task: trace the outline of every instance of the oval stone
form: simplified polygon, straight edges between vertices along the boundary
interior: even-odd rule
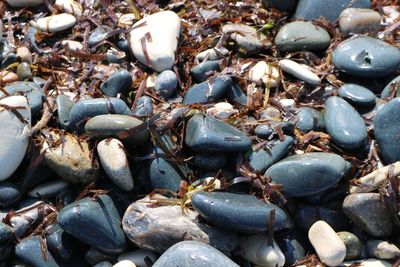
[[[100,87],[105,96],[114,97],[119,93],[124,94],[126,94],[131,87],[132,81],[132,77],[128,71],[126,70],[118,70],[113,73]]]
[[[32,116],[39,112],[42,107],[43,97],[44,99],[45,95],[42,90],[36,83],[32,82],[14,82],[10,84],[9,84],[4,87],[4,91],[6,92],[10,95],[15,95],[19,93],[23,93],[23,94],[27,99],[28,103],[31,108]],[[5,92],[0,92],[0,98],[3,98],[7,96],[3,93]]]
[[[348,74],[361,77],[374,78],[382,77],[390,74],[396,71],[400,65],[400,50],[397,48],[383,41],[367,36],[360,36],[345,40],[334,50],[332,57],[332,63],[339,70]]]
[[[325,103],[325,112],[324,116],[326,129],[332,139],[334,143],[343,149],[348,150],[356,149],[364,145],[367,139],[367,129],[363,119],[355,109],[347,102],[341,98],[333,96],[327,99]]]
[[[346,84],[342,86],[341,86],[338,92],[338,95],[354,106],[367,107],[375,105],[376,101],[376,97],[374,93],[368,89],[362,86],[355,84]]]
[[[193,67],[190,72],[192,76],[196,82],[201,82],[206,81],[209,75],[208,74],[213,72],[215,71],[219,71],[220,69],[219,61],[213,60],[215,61],[205,61]]]
[[[158,75],[155,81],[155,88],[158,94],[165,98],[169,98],[175,94],[177,85],[178,85],[178,80],[176,75],[174,71],[169,70],[165,70]]]
[[[381,22],[381,17],[378,12],[371,9],[353,8],[346,8],[340,15],[339,20],[339,24],[341,32],[347,35],[351,33],[360,34],[364,34],[366,33],[372,35],[376,34],[379,31]]]
[[[268,219],[272,211],[275,210],[275,219],[273,227],[275,231],[285,228],[287,221],[287,216],[280,208],[273,204],[267,204],[251,195],[245,195],[222,192],[200,192],[193,195],[192,200],[193,208],[203,217],[217,226],[222,228],[240,232],[262,232],[268,230]]]
[[[324,129],[325,125],[324,118],[321,112],[315,109],[306,107],[302,107],[297,110],[298,120],[296,123],[296,127],[301,131],[306,133],[313,130],[316,131],[320,131]]]
[[[37,27],[41,30],[39,31],[48,32],[57,32],[65,30],[72,27],[76,24],[77,20],[76,19],[73,15],[65,13],[61,13],[63,14],[59,14],[46,17],[38,19],[36,23],[37,23]]]
[[[295,197],[312,195],[320,192],[336,184],[342,177],[346,170],[346,161],[341,157],[332,153],[305,153],[288,157],[281,161],[273,165],[265,172],[265,176],[271,177],[274,183],[283,185],[283,191],[286,197]]]
[[[400,128],[400,98],[395,98],[384,105],[384,107],[377,112],[374,121],[374,134],[376,139],[378,143],[380,152],[383,159],[387,164],[390,164],[400,160],[400,134],[399,136]]]
[[[218,100],[222,98],[232,86],[232,79],[228,76],[224,75],[215,78],[214,80],[209,80],[195,85],[188,89],[184,97],[183,104],[207,103],[213,102]]]

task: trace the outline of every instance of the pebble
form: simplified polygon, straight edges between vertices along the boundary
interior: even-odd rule
[[[12,228],[8,225],[2,222],[0,222],[0,244],[3,244],[12,238],[13,232],[12,233]]]
[[[203,82],[195,85],[189,88],[185,95],[183,100],[183,104],[208,103],[220,100],[228,91],[232,85],[232,81],[230,77],[225,75],[221,75],[214,79]]]
[[[58,95],[56,98],[57,113],[59,121],[61,128],[65,129],[68,127],[69,123],[69,115],[74,103],[67,95]]]
[[[308,235],[310,241],[319,257],[321,261],[329,266],[336,266],[343,262],[346,254],[346,246],[336,233],[330,226],[330,225],[323,221],[318,221],[313,224],[309,230]]]
[[[366,232],[372,236],[377,237],[383,237],[390,236],[393,231],[393,223],[391,218],[390,211],[381,204],[380,197],[379,193],[359,193],[355,194],[350,194],[344,199],[342,209],[346,216],[350,218],[354,223],[356,225]]]
[[[102,261],[104,262],[100,262],[92,266],[95,267],[113,267],[113,264],[107,261]]]
[[[193,78],[196,82],[202,82],[207,80],[210,75],[211,74],[215,72],[220,71],[220,65],[219,61],[215,60],[211,60],[213,61],[205,61],[193,67],[190,71],[191,74]]]
[[[305,235],[301,232],[297,230],[289,230],[289,231],[277,234],[276,238],[278,245],[285,257],[285,262],[286,266],[290,266],[294,264],[298,260],[302,258],[306,255],[306,251],[303,244],[308,241],[305,240]]]
[[[278,68],[275,67],[270,65],[264,61],[258,61],[249,71],[248,76],[249,80],[257,84],[258,85],[264,84],[265,86],[273,88],[277,87],[280,81],[280,74]]]
[[[332,55],[332,63],[337,69],[350,75],[353,75],[358,77],[377,78],[388,75],[396,71],[400,65],[400,50],[397,48],[383,41],[367,36],[358,36],[346,40],[340,43],[334,51]]]
[[[147,265],[145,261],[145,258],[149,258],[153,263],[157,260],[158,256],[154,253],[148,250],[141,249],[137,249],[137,250],[125,252],[119,255],[118,257],[118,261],[128,260],[132,262],[138,267],[147,267]]]
[[[232,103],[244,106],[247,104],[247,95],[245,94],[244,93],[238,83],[234,82],[233,81],[231,88],[228,92],[226,96],[227,100],[231,102]]]
[[[339,19],[339,24],[341,32],[346,35],[351,34],[367,34],[372,36],[377,34],[380,28],[381,21],[381,17],[379,13],[375,11],[370,9],[356,8],[347,8],[340,14]]]
[[[20,165],[25,155],[29,142],[29,138],[31,123],[31,113],[26,98],[22,96],[11,96],[0,100],[0,105],[7,105],[12,107],[16,107],[16,109],[22,117],[23,121],[12,112],[0,106],[0,124],[2,128],[0,132],[0,170],[1,168],[0,177],[0,182],[10,177]],[[17,108],[22,107],[24,108]]]
[[[0,186],[0,207],[8,207],[12,206],[20,200],[22,194],[21,189],[14,185],[9,183],[1,183]]]
[[[381,99],[386,99],[390,97],[392,93],[394,93],[394,97],[399,97],[400,95],[400,75],[399,75],[389,82],[384,88],[381,93]]]
[[[347,102],[341,98],[333,96],[329,98],[325,101],[325,110],[324,117],[326,130],[332,138],[333,142],[341,148],[346,150],[350,150],[359,148],[365,144],[367,139],[367,129],[363,119],[355,109]]]
[[[93,247],[91,247],[85,254],[84,256],[86,261],[87,262],[91,265],[100,264],[98,263],[105,262],[116,262],[117,260],[117,255],[113,255],[104,253]]]
[[[119,94],[125,95],[129,90],[131,88],[132,82],[132,77],[128,71],[124,69],[122,70],[118,70],[113,73],[100,87],[104,95],[111,97],[115,97]]]
[[[319,111],[313,108],[305,107],[300,107],[296,112],[298,119],[296,122],[296,127],[301,131],[305,133],[312,131],[323,131],[325,128],[325,123],[323,114]]]
[[[150,97],[146,96],[143,96],[139,98],[136,104],[136,108],[134,112],[135,117],[136,116],[143,117],[149,116],[153,114],[153,110],[152,101]]]
[[[392,259],[397,257],[400,256],[400,250],[397,246],[386,241],[380,240],[376,240],[370,239],[369,241],[368,239],[366,246],[367,252],[369,256],[384,260],[387,259]]]
[[[22,261],[30,266],[35,267],[57,267],[59,266],[51,254],[47,249],[43,250],[42,247],[43,241],[41,237],[37,235],[33,235],[35,236],[28,237],[24,239],[16,245],[15,250],[15,255]]]
[[[132,26],[136,20],[136,15],[133,13],[126,13],[128,14],[123,14],[119,17],[118,22],[118,26],[128,28]]]
[[[283,52],[294,51],[325,50],[330,44],[330,37],[328,32],[324,28],[315,25],[311,22],[301,21],[294,21],[287,24],[281,27],[275,38],[275,43],[278,50]]]
[[[351,267],[351,265],[357,264],[358,267],[392,267],[392,264],[388,262],[382,260],[374,259],[366,259],[364,260],[359,260],[347,262],[343,262],[340,266],[341,267]]]
[[[44,0],[11,0],[7,0],[7,3],[11,6],[16,7],[33,6],[39,5],[44,3]]]
[[[116,254],[120,253],[125,250],[126,243],[124,233],[121,228],[121,219],[111,198],[106,195],[99,195],[96,199],[86,198],[76,201],[64,207],[58,214],[57,221],[65,232],[105,253]]]
[[[114,267],[136,267],[136,265],[132,262],[128,260],[123,260],[121,261],[120,261],[117,263],[112,266]]]
[[[0,81],[5,84],[15,82],[19,80],[18,75],[16,73],[8,71],[1,71],[0,74]]]
[[[234,107],[230,104],[226,102],[222,102],[214,104],[214,106],[206,110],[206,114],[214,117],[218,119],[225,120],[229,118],[231,116],[238,113],[238,110],[233,108]]]
[[[14,82],[5,86],[4,89],[9,95],[16,95],[22,93],[27,99],[29,107],[30,105],[32,117],[38,113],[42,107],[43,98],[45,97],[44,93],[42,90],[36,83],[32,82]],[[0,92],[0,98],[4,98],[6,96],[4,92]]]
[[[345,84],[339,88],[338,95],[355,107],[370,107],[375,105],[376,103],[376,97],[374,93],[368,89],[362,86],[355,84]]]
[[[181,177],[180,173],[185,173],[185,167],[180,168],[181,166],[172,162],[167,161],[162,158],[157,158],[152,160],[150,164],[149,171],[149,178],[152,189],[164,189],[169,190],[174,192],[178,190],[181,182]],[[178,172],[176,168],[178,168],[182,171]]]
[[[103,27],[99,27],[94,30],[89,36],[88,41],[88,46],[91,47],[92,47],[98,44],[103,41],[107,38],[107,34],[113,30],[108,26],[107,25],[103,25]]]
[[[167,99],[174,95],[176,92],[176,88],[178,84],[177,76],[176,76],[175,72],[174,72],[170,70],[165,70],[158,75],[155,82],[155,88],[158,94]]]
[[[118,139],[110,138],[111,139],[106,139],[98,143],[97,150],[101,164],[101,165],[108,176],[114,183],[122,189],[126,191],[130,191],[134,188],[133,180],[124,146]]]
[[[68,260],[74,255],[74,251],[76,243],[76,239],[75,239],[61,228],[57,223],[50,226],[49,229],[46,229],[47,237],[46,235],[46,240],[48,248],[52,253],[56,255],[60,258],[64,260]]]
[[[294,61],[287,59],[283,59],[279,61],[279,67],[284,71],[307,83],[311,85],[315,85],[316,86],[320,85],[321,81],[321,80],[318,76],[318,75],[313,72],[306,67],[301,65]]]
[[[153,267],[177,266],[182,267],[196,267],[213,266],[236,267],[240,266],[227,257],[222,253],[209,245],[196,241],[183,241],[178,243],[177,243],[171,247],[164,253],[161,256],[154,264]]]
[[[341,240],[342,240],[346,247],[346,253],[345,260],[352,260],[356,259],[360,256],[361,252],[361,249],[362,245],[358,237],[352,233],[344,231],[342,232],[338,232],[337,234]]]
[[[44,183],[42,183],[37,186],[29,192],[28,191],[28,196],[33,197],[51,197],[56,195],[61,191],[66,189],[69,187],[69,183],[67,181],[63,180],[53,180],[55,181],[51,181]]]
[[[200,115],[194,115],[188,122],[186,128],[185,142],[192,150],[202,152],[235,152],[244,151],[250,148],[251,142],[247,135],[230,125],[207,115],[206,116]]]
[[[130,47],[133,54],[141,63],[159,72],[166,70],[171,69],[175,63],[175,50],[176,52],[181,26],[181,21],[177,14],[171,11],[162,11],[148,16],[140,20],[133,25],[131,29],[129,43],[130,41]]]
[[[322,152],[320,153],[315,152],[313,153],[306,153],[299,155],[290,156],[273,165],[265,171],[265,176],[268,176],[272,178],[272,182],[283,185],[283,191],[287,197],[295,197],[313,195],[333,186],[339,181],[345,172],[346,168],[346,163],[343,158],[335,154]]]
[[[211,48],[203,51],[196,55],[195,57],[197,61],[201,62],[207,60],[212,61],[222,59],[229,53],[229,49],[228,51],[225,47],[214,47],[216,48]]]
[[[65,13],[61,13],[63,14],[59,14],[41,18],[37,20],[37,26],[40,31],[47,32],[57,32],[62,31],[68,29],[72,27],[76,24],[77,20],[76,19],[73,15]]]
[[[32,72],[30,67],[28,63],[24,62],[23,62],[19,64],[17,68],[17,75],[19,79],[19,80],[23,81],[32,77]]]
[[[400,98],[395,98],[384,105],[381,109],[377,111],[374,121],[374,134],[379,147],[379,150],[384,161],[388,164],[390,164],[400,160],[400,148],[399,137],[398,133],[400,130]]]
[[[16,56],[20,58],[21,62],[25,62],[29,64],[33,63],[32,62],[32,55],[29,49],[25,46],[20,46],[22,47],[18,47],[17,49]]]
[[[273,227],[275,231],[285,228],[287,221],[287,216],[280,208],[273,204],[267,204],[253,196],[221,192],[200,192],[193,195],[192,200],[193,208],[204,218],[219,227],[239,232],[260,232],[268,230],[268,219],[272,210],[275,210],[275,219]]]
[[[60,9],[67,13],[71,14],[77,17],[77,18],[81,17],[83,13],[83,9],[80,3],[77,2],[73,0],[56,0],[55,3],[56,6]]]
[[[82,50],[83,50],[83,46],[81,42],[70,40],[63,40],[60,44],[66,48],[67,46],[69,50],[75,52]]]

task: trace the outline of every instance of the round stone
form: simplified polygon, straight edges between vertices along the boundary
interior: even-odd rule
[[[173,71],[169,70],[165,70],[158,75],[155,82],[155,88],[159,95],[160,94],[163,98],[168,98],[175,94],[178,82],[176,74]]]
[[[343,232],[339,232],[337,233],[340,239],[342,240],[346,247],[346,253],[345,260],[351,260],[356,259],[360,256],[362,243],[361,245],[361,243],[357,236],[352,233],[344,231]]]

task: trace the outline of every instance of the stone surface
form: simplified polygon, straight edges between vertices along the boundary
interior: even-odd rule
[[[174,165],[177,167],[174,167],[173,162],[170,162],[160,157],[151,161],[149,169],[149,177],[151,188],[156,189],[166,189],[176,192],[179,188],[181,180],[181,176],[175,168],[181,168],[181,173],[185,173],[185,167],[178,165]]]
[[[40,184],[34,188],[29,192],[28,191],[28,196],[33,197],[51,197],[56,195],[61,191],[66,189],[69,187],[69,183],[64,180],[59,179],[55,180]]]
[[[25,155],[28,146],[31,123],[31,112],[26,98],[22,96],[11,96],[0,100],[0,105],[7,105],[19,112],[15,114],[11,110],[7,110],[4,106],[0,106],[0,124],[2,128],[0,132],[0,181],[4,180],[10,177],[20,165]]]
[[[381,17],[379,13],[371,9],[355,8],[347,8],[340,14],[339,19],[339,24],[341,32],[346,35],[351,34],[363,34],[376,35],[380,28],[381,21]]]
[[[57,113],[61,127],[64,128],[64,129],[68,127],[69,123],[69,115],[74,103],[68,96],[64,95],[59,95],[56,97]]]
[[[77,20],[76,19],[73,15],[65,13],[61,13],[63,14],[59,14],[41,18],[38,19],[36,23],[39,30],[45,32],[57,32],[62,31],[68,29],[72,27],[76,24]]]
[[[330,225],[323,221],[318,221],[313,224],[309,230],[308,235],[310,241],[317,253],[320,260],[324,263],[329,266],[336,266],[343,262],[346,254],[346,246],[336,233],[330,226]]]
[[[60,226],[58,223],[54,224],[46,230],[47,234],[46,239],[47,245],[50,251],[56,255],[60,258],[64,260],[68,260],[72,257],[74,253],[74,249],[77,241],[70,235],[65,232],[64,231]]]
[[[265,173],[265,176],[271,177],[273,182],[278,184],[282,184],[285,196],[290,197],[306,196],[315,194],[333,186],[339,181],[345,172],[346,168],[346,161],[341,157],[332,153],[305,153],[288,157],[271,166]]]
[[[28,63],[24,62],[23,62],[19,64],[17,68],[17,75],[19,79],[19,80],[23,81],[32,77],[32,72],[30,67]]]
[[[56,0],[55,3],[56,6],[65,12],[73,15],[77,17],[78,18],[82,16],[83,10],[81,4],[73,0]]]
[[[283,59],[279,61],[279,67],[284,71],[307,83],[311,85],[316,85],[314,86],[320,85],[321,81],[317,74],[313,72],[308,68],[303,65],[301,65],[294,61],[287,59]]]
[[[39,112],[42,107],[42,104],[44,96],[45,96],[42,90],[38,85],[33,82],[14,82],[5,86],[4,89],[9,95],[16,95],[22,93],[27,99],[29,105],[31,109],[31,112],[32,116],[33,116]],[[0,92],[0,98],[3,98],[7,96],[3,93],[5,92]]]
[[[295,0],[263,0],[263,3],[265,7],[269,8],[273,8],[277,9],[281,11],[292,11],[295,7],[297,3],[297,1]]]
[[[0,186],[0,207],[9,207],[20,201],[22,193],[20,188],[13,184],[9,183],[1,183]]]
[[[287,232],[285,232],[275,235],[275,239],[276,239],[278,244],[284,255],[285,259],[285,265],[290,266],[297,260],[303,258],[306,254],[305,246],[306,240],[306,235],[301,232],[297,230],[292,229]]]
[[[293,51],[297,51],[322,50],[327,48],[330,44],[330,38],[329,34],[326,30],[319,26],[314,25],[312,22],[299,21],[295,21],[286,24],[282,27],[280,29],[275,38],[275,43],[278,50],[284,52]]]
[[[364,145],[367,139],[367,129],[363,119],[355,109],[347,102],[341,98],[333,96],[329,98],[325,101],[325,110],[324,117],[326,130],[332,138],[333,142],[341,148],[347,150],[356,149]]]
[[[274,229],[278,230],[282,229],[286,226],[287,220],[286,214],[278,207],[273,204],[267,204],[253,196],[220,192],[199,192],[192,196],[192,204],[195,210],[203,217],[217,226],[225,229],[229,229],[240,232],[260,232],[268,230],[268,219],[272,210],[275,210],[275,216]]]
[[[143,96],[139,98],[136,104],[134,115],[140,117],[144,117],[149,116],[153,114],[153,108],[151,98],[147,96]]]
[[[400,98],[395,98],[384,105],[381,109],[377,111],[374,121],[374,134],[378,144],[380,153],[384,161],[388,164],[390,164],[400,160],[400,137],[398,134],[400,130]]]
[[[35,235],[24,239],[18,244],[16,245],[15,250],[15,255],[22,261],[30,266],[35,267],[59,267],[55,260],[47,249],[41,250],[43,241],[40,236]]]
[[[12,228],[8,225],[2,222],[0,222],[0,244],[3,244],[9,240],[13,235]]]
[[[116,96],[120,93],[120,94],[124,95],[128,92],[131,87],[132,83],[132,77],[130,74],[127,70],[123,69],[124,70],[118,70],[113,73],[100,87],[104,95],[111,97],[115,97]]]
[[[225,75],[222,75],[215,78],[216,79],[209,80],[193,86],[186,92],[183,100],[183,104],[207,103],[208,103],[220,100],[228,91],[232,85],[232,81],[230,77]]]
[[[400,50],[397,48],[381,40],[366,36],[361,36],[348,39],[339,44],[332,55],[332,62],[335,67],[341,71],[348,74],[360,77],[375,78],[386,76],[396,71],[400,65]]]
[[[121,253],[125,248],[125,238],[124,233],[121,228],[121,219],[110,197],[106,195],[99,195],[96,199],[84,198],[64,207],[58,214],[57,220],[63,230],[78,239],[96,248],[103,252],[113,254]]]
[[[344,262],[339,266],[342,267],[351,267],[351,265],[357,264],[358,267],[392,267],[392,264],[386,261],[375,259],[367,259],[363,260],[358,260],[354,261]]]
[[[377,193],[358,193],[356,194],[350,194],[344,199],[342,209],[346,216],[350,218],[356,225],[369,234],[375,237],[383,237],[391,235],[393,228],[393,223],[391,218],[390,211],[381,204],[380,199],[380,195]]]
[[[172,11],[161,11],[148,16],[136,22],[132,27],[130,34],[130,46],[134,56],[143,64],[159,72],[164,70],[171,69],[175,62],[175,54],[180,33],[181,23],[180,18]]]
[[[118,261],[127,260],[131,261],[132,262],[138,267],[147,267],[147,265],[144,258],[148,257],[153,263],[157,260],[158,256],[152,252],[147,250],[141,249],[137,249],[137,250],[125,252],[119,255],[118,257]]]
[[[392,95],[395,97],[399,97],[400,95],[400,75],[399,75],[389,82],[384,88],[381,93],[381,99],[385,99]]]
[[[212,73],[220,70],[220,66],[219,61],[215,60],[211,60],[213,61],[205,61],[193,67],[190,72],[193,78],[196,82],[202,82],[208,79],[210,73]]]
[[[356,259],[360,256],[362,243],[361,245],[361,243],[357,236],[352,233],[344,231],[342,232],[338,232],[337,234],[341,240],[342,240],[346,247],[346,253],[345,260],[351,260]]]
[[[233,108],[233,107],[230,103],[224,102],[221,102],[214,104],[212,107],[206,110],[206,114],[222,120],[226,120],[231,116],[238,113],[238,110]]]
[[[263,84],[269,88],[273,87],[277,87],[278,84],[280,80],[280,74],[278,68],[270,65],[264,61],[258,61],[249,71],[248,76],[249,80],[259,85]]]
[[[165,98],[169,98],[175,94],[176,92],[176,88],[178,84],[178,80],[176,75],[174,71],[169,70],[165,70],[158,75],[155,82],[155,88],[158,94]]]
[[[321,112],[315,109],[307,107],[300,107],[296,112],[298,119],[296,123],[296,127],[301,131],[306,133],[312,131],[320,131],[324,130],[325,126],[325,123],[323,115]]]
[[[397,246],[386,241],[380,240],[376,240],[370,239],[369,241],[368,239],[366,246],[367,252],[370,257],[374,257],[380,259],[392,259],[397,257],[400,256],[400,250]]]
[[[268,235],[261,235],[250,235],[241,237],[239,243],[239,247],[240,255],[246,260],[258,266],[267,267],[280,267],[284,266],[285,262],[285,257],[277,244],[274,239],[272,245],[270,244],[270,240]]]
[[[368,89],[362,86],[355,84],[345,84],[339,88],[338,95],[354,106],[359,107],[370,107],[375,105],[376,101],[376,97],[374,93]]]
[[[223,58],[230,52],[224,47],[216,47],[208,49],[207,49],[201,52],[195,56],[196,60],[197,60],[200,62],[201,62],[207,59],[208,60],[218,60]]]

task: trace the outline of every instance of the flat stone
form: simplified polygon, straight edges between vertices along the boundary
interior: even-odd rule
[[[360,241],[357,236],[352,233],[344,231],[342,232],[338,232],[337,234],[341,240],[342,240],[346,247],[346,253],[345,260],[351,260],[356,259],[360,256],[361,252],[361,247],[362,245]]]
[[[186,92],[183,100],[183,104],[207,103],[213,102],[219,100],[228,92],[232,85],[232,81],[230,77],[225,75],[221,75],[212,80],[209,80],[193,86]]]
[[[87,121],[85,127],[85,131],[89,137],[102,139],[112,137],[116,138],[120,138],[122,142],[126,143],[129,145],[138,145],[143,143],[148,140],[149,134],[147,129],[141,120],[131,116],[126,115],[110,114],[105,115],[99,115],[94,117]],[[126,137],[123,132],[130,133]]]
[[[59,14],[41,18],[38,19],[36,23],[39,30],[45,32],[57,32],[62,31],[68,29],[72,27],[76,24],[77,20],[76,19],[73,15],[65,13],[61,13],[63,14]]]
[[[384,88],[381,93],[381,99],[386,99],[393,94],[395,98],[400,96],[400,75],[399,75],[388,83]]]
[[[190,72],[193,78],[196,82],[202,82],[207,80],[209,76],[209,73],[214,73],[212,72],[220,71],[220,66],[219,61],[215,60],[211,60],[213,61],[205,61],[193,67]]]
[[[148,16],[138,21],[134,24],[130,33],[130,46],[134,56],[143,64],[159,72],[172,68],[175,62],[175,54],[177,47],[181,26],[181,21],[177,14],[171,11],[161,11]]]
[[[125,238],[124,233],[121,228],[121,219],[110,197],[106,195],[99,195],[96,199],[86,198],[76,201],[64,207],[59,213],[57,219],[58,222],[65,232],[105,253],[116,254],[121,253],[125,248]]]
[[[363,34],[376,35],[380,28],[381,20],[381,16],[378,12],[371,9],[357,8],[347,8],[340,14],[339,19],[339,24],[341,32],[345,35],[352,34]]]
[[[33,197],[52,197],[56,195],[61,191],[65,190],[69,187],[69,183],[64,180],[59,179],[55,180],[40,184],[34,188],[29,192],[28,191],[28,196]]]
[[[79,134],[83,133],[84,127],[87,120],[91,118],[99,115],[110,114],[117,114],[130,115],[131,113],[129,108],[123,100],[116,98],[111,97],[109,98],[97,98],[93,99],[81,100],[74,104],[70,112],[70,119],[69,128],[75,132]]]
[[[343,262],[346,254],[346,246],[336,233],[330,226],[330,225],[323,221],[318,221],[312,225],[308,233],[308,236],[310,241],[317,253],[321,261],[329,266],[336,266]]]
[[[7,0],[7,2],[10,6],[15,7],[33,6],[39,5],[44,3],[44,0],[11,0]]]
[[[11,96],[0,100],[0,104],[14,107],[21,117],[20,118],[10,110],[5,109],[4,107],[0,107],[0,124],[2,128],[0,132],[0,182],[8,178],[14,173],[21,163],[25,155],[29,142],[29,138],[31,123],[31,111],[26,98],[23,96]]]
[[[271,166],[265,173],[265,176],[271,177],[274,183],[283,185],[283,191],[286,197],[295,197],[313,195],[333,186],[341,179],[346,170],[346,161],[341,157],[332,153],[303,153],[305,154],[296,155],[288,157]]]
[[[33,116],[39,112],[42,107],[43,97],[44,99],[45,95],[42,90],[36,83],[32,82],[13,82],[13,83],[6,85],[3,89],[10,95],[15,95],[21,93],[27,98],[29,106],[30,106],[32,116]],[[0,92],[0,98],[3,98],[7,96],[3,93],[5,92]]]
[[[303,65],[301,65],[294,61],[287,59],[283,59],[279,61],[279,67],[284,71],[305,82],[311,85],[316,85],[314,86],[320,85],[321,81],[321,80],[318,76],[318,75],[313,72],[308,68]]]
[[[214,151],[225,152],[233,152],[244,151],[250,148],[251,142],[247,135],[228,124],[210,116],[194,115],[188,122],[186,128],[185,142],[193,151],[208,152]]]
[[[47,229],[46,230],[47,235],[46,238],[47,245],[50,251],[62,259],[65,260],[71,259],[73,255],[77,240],[63,230],[57,222]]]
[[[237,247],[238,243],[237,237],[234,233],[215,228],[199,222],[197,218],[198,212],[189,209],[183,211],[179,205],[153,206],[147,205],[150,200],[148,196],[131,204],[126,210],[122,220],[123,229],[127,237],[138,247],[161,253],[177,243],[186,240],[193,240],[208,244],[227,254]],[[159,194],[152,196],[152,199],[169,200]]]
[[[345,84],[339,88],[338,95],[354,106],[359,107],[370,107],[375,105],[376,103],[376,97],[374,93],[368,89],[362,86],[355,84]]]
[[[275,220],[273,226],[275,230],[283,229],[286,225],[287,218],[285,213],[278,207],[273,204],[267,204],[251,195],[245,195],[220,192],[200,192],[193,195],[192,200],[193,207],[203,218],[221,228],[241,232],[262,232],[268,230],[268,219],[272,210],[275,210]]]
[[[74,103],[68,96],[64,95],[59,95],[56,97],[57,113],[59,119],[60,125],[64,129],[68,127],[69,123],[69,115]]]
[[[15,185],[14,185],[10,183],[1,183],[0,186],[0,207],[9,207],[13,205],[19,201],[23,192],[21,192],[21,189]]]
[[[325,123],[323,115],[321,112],[315,109],[307,107],[300,107],[296,112],[298,119],[296,123],[296,127],[301,131],[305,133],[312,131],[321,131],[325,129]]]
[[[153,114],[153,110],[152,101],[150,97],[146,96],[143,96],[139,98],[136,104],[135,111],[134,109],[134,114],[135,116],[144,117],[149,116]]]
[[[380,237],[391,236],[393,229],[393,223],[391,217],[390,211],[381,204],[380,199],[380,195],[377,193],[358,193],[348,195],[344,200],[343,204],[342,209],[346,216],[352,220],[356,225],[369,234],[375,237]]]
[[[241,256],[246,260],[258,266],[272,267],[282,267],[285,263],[285,259],[284,255],[275,241],[274,239],[271,245],[270,242],[270,237],[267,235],[249,235],[241,237],[239,243],[238,249]]]
[[[363,119],[355,109],[347,102],[341,98],[333,96],[328,98],[325,102],[325,110],[324,117],[326,130],[331,137],[334,143],[343,149],[348,150],[356,149],[364,145],[367,139],[367,129]]]
[[[339,45],[332,54],[332,62],[335,67],[341,71],[353,76],[372,78],[379,78],[390,74],[396,71],[400,65],[400,50],[397,48],[381,40],[366,36],[360,36],[348,39],[339,44]]]
[[[371,8],[371,0],[328,0],[324,1],[316,0],[300,0],[297,6],[296,11],[294,15],[295,18],[302,18],[306,20],[313,20],[318,19],[321,17],[325,17],[328,21],[332,22],[338,18],[341,12],[345,9],[349,7],[362,8]]]
[[[131,261],[132,262],[138,267],[147,267],[147,265],[145,261],[146,256],[147,257],[153,262],[155,262],[158,258],[158,256],[154,253],[148,250],[141,249],[137,249],[137,250],[125,252],[119,255],[118,257],[118,261],[127,260]]]
[[[109,138],[111,139],[106,139],[98,143],[97,150],[101,165],[108,176],[117,186],[126,191],[131,191],[134,186],[132,175],[129,167],[129,163],[127,157],[123,144],[117,139]]]
[[[327,48],[330,44],[330,35],[326,30],[319,26],[314,25],[312,22],[299,21],[296,21],[285,24],[283,27],[281,27],[275,38],[275,43],[279,51],[287,52],[290,51],[297,51],[322,50]]]
[[[176,92],[176,88],[178,84],[178,80],[176,75],[174,71],[169,70],[165,70],[158,75],[155,82],[155,88],[158,94],[167,99],[174,95]]]
[[[238,265],[222,253],[214,248],[206,244],[196,241],[183,241],[176,244],[170,248],[154,263],[153,267],[177,266],[182,267],[196,267],[213,266],[236,267],[240,267]]]
[[[100,88],[104,94],[105,95],[110,97],[114,97],[120,94],[124,95],[128,92],[131,87],[132,83],[132,77],[128,71],[126,70],[118,70],[113,73],[107,80],[107,81],[102,84],[101,84]]]
[[[381,109],[377,111],[374,121],[374,134],[376,139],[379,146],[379,150],[384,161],[388,164],[390,164],[400,160],[400,137],[398,134],[400,130],[400,98],[395,98],[384,105]]]
[[[22,261],[30,266],[35,267],[59,267],[55,260],[47,249],[42,249],[43,239],[39,236],[35,235],[35,236],[28,237],[24,239],[18,244],[16,245],[15,250],[15,255]]]
[[[374,257],[380,259],[392,259],[397,257],[400,256],[400,250],[397,246],[386,241],[380,240],[376,240],[370,239],[369,241],[368,239],[366,246],[369,256]]]

